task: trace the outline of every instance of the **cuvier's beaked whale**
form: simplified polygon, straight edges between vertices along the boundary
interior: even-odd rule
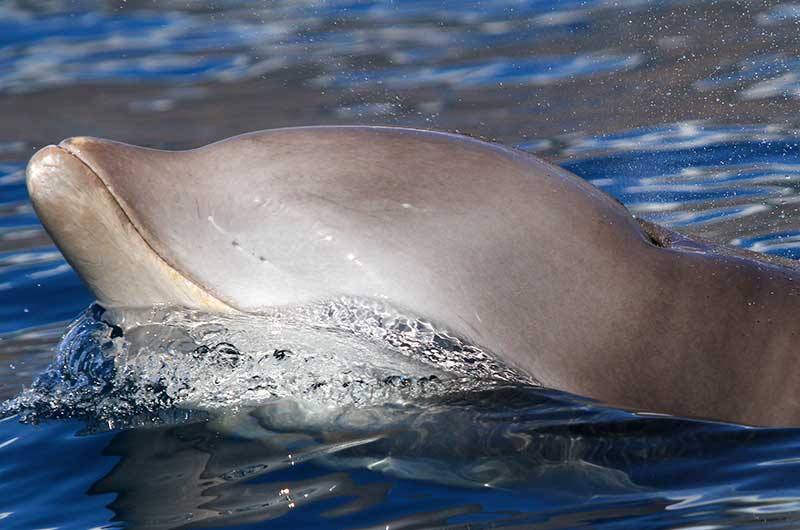
[[[133,306],[164,304],[214,311],[256,312],[270,307],[315,301],[342,295],[380,298],[427,318],[481,346],[548,386],[626,407],[764,425],[792,424],[800,422],[800,369],[796,360],[800,273],[785,264],[688,240],[655,226],[637,222],[622,205],[581,178],[520,151],[453,134],[387,127],[305,127],[254,132],[188,151],[162,151],[91,138],[72,138],[37,152],[27,169],[28,188],[37,214],[63,254],[103,304]]]

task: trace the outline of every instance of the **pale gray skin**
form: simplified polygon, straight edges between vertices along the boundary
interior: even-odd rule
[[[798,272],[785,265],[681,239],[657,227],[639,224],[622,205],[579,177],[520,151],[452,134],[383,127],[310,127],[255,132],[189,151],[160,151],[92,138],[74,138],[40,150],[28,165],[28,185],[33,204],[47,231],[102,304],[134,306],[165,304],[215,311],[258,312],[274,306],[304,303],[343,295],[380,298],[425,317],[483,347],[548,386],[635,409],[764,425],[798,424],[800,409],[795,337],[800,300]]]

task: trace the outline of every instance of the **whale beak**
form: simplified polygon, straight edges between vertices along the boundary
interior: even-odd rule
[[[34,155],[27,166],[26,177],[28,192],[34,208],[44,227],[66,259],[102,304],[109,306],[147,307],[161,304],[203,309],[226,310],[230,308],[188,280],[164,261],[146,242],[102,180],[81,158],[79,145],[101,150],[108,142],[87,138],[65,140],[59,146],[51,145],[43,148]]]

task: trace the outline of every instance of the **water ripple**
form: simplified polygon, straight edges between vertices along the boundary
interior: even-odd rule
[[[0,421],[0,464],[3,528],[94,528],[259,525],[293,528],[328,525],[344,528],[428,527],[783,528],[798,526],[797,430],[755,429],[607,409],[579,398],[521,383],[461,388],[465,373],[430,380],[431,371],[475,370],[472,353],[445,337],[418,330],[436,367],[403,355],[404,342],[338,330],[293,331],[328,347],[303,357],[276,351],[288,332],[260,337],[263,348],[248,348],[261,324],[215,327],[212,322],[140,322],[124,327],[86,317],[60,342],[66,324],[93,299],[41,229],[28,202],[22,169],[31,149],[73,134],[96,134],[154,146],[200,145],[244,130],[287,125],[354,121],[460,130],[551,157],[623,201],[636,214],[715,241],[800,259],[800,150],[798,135],[797,3],[574,0],[561,1],[477,0],[278,0],[267,2],[176,0],[8,0],[0,3],[0,103],[4,105],[0,168],[0,399],[22,396],[14,403],[30,420],[69,417],[32,428],[15,415]],[[266,400],[261,406],[226,409],[224,403]],[[179,408],[199,404],[215,411]]]
[[[394,86],[407,86],[415,80],[422,83],[463,82],[469,85],[483,85],[494,80],[509,83],[539,85],[634,68],[644,60],[642,55],[599,50],[588,54],[463,61],[489,47],[529,46],[558,32],[582,30],[591,23],[593,14],[626,6],[632,10],[645,9],[644,2],[566,2],[555,10],[552,5],[506,1],[485,4],[478,2],[457,3],[417,0],[404,3],[402,11],[384,2],[369,2],[359,5],[344,1],[327,3],[310,12],[303,3],[282,2],[245,9],[229,8],[211,29],[201,8],[194,12],[178,1],[174,10],[91,10],[92,2],[81,2],[71,10],[59,9],[56,3],[50,12],[35,15],[13,3],[0,11],[0,91],[18,93],[71,84],[101,82],[201,82],[252,79],[294,64],[313,63],[328,73],[318,79],[324,82],[344,64],[353,65],[359,56],[369,57],[382,50],[394,64],[412,63],[429,67],[415,70],[377,68],[366,76],[377,82],[382,80]],[[331,18],[344,25],[371,19],[375,25],[344,32],[327,29],[325,21]],[[403,27],[397,27],[397,18],[408,21]],[[347,83],[356,84],[357,73]]]
[[[796,131],[778,126],[724,126],[702,122],[684,122],[651,128],[637,129],[594,137],[572,136],[565,139],[562,153],[580,157],[563,164],[622,201],[635,215],[725,244],[731,244],[766,253],[793,257],[797,255],[792,241],[787,235],[800,228],[800,137]]]
[[[396,68],[383,71],[375,71],[319,78],[317,82],[324,86],[356,86],[366,84],[380,84],[396,88],[408,88],[417,86],[446,84],[457,88],[461,87],[465,88],[508,84],[525,85],[546,85],[633,68],[640,64],[643,60],[640,55],[617,55],[599,52],[577,56],[516,58],[495,58],[483,61],[437,67]]]
[[[25,24],[18,20],[0,20],[0,91],[24,92],[77,82],[108,81],[138,81],[223,80],[257,75],[281,65],[282,61],[257,61],[241,50],[249,47],[271,43],[285,34],[283,28],[274,24],[260,24],[228,23],[213,31],[206,29],[203,20],[177,13],[136,13],[123,16],[89,12],[81,14],[58,14],[37,18],[36,24]],[[212,50],[220,50],[214,54],[202,54]]]

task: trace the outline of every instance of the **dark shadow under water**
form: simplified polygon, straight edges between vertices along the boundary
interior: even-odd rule
[[[334,527],[376,527],[406,528],[459,527],[467,521],[471,528],[524,526],[534,528],[573,527],[586,522],[598,527],[624,519],[632,528],[713,523],[738,527],[767,523],[779,528],[798,525],[797,496],[787,496],[785,476],[797,472],[798,439],[794,431],[746,428],[663,417],[646,417],[593,407],[556,393],[525,387],[506,386],[392,409],[387,406],[356,414],[366,421],[362,426],[336,418],[328,426],[306,423],[296,404],[284,402],[198,421],[181,417],[185,423],[144,426],[102,436],[101,455],[115,459],[115,465],[88,488],[88,495],[107,499],[115,520],[135,528],[161,529],[240,526],[275,520],[270,526],[290,528],[322,521]],[[396,505],[403,515],[394,516],[385,507]],[[763,493],[771,488],[782,493],[773,497]],[[91,443],[97,435],[80,438]],[[55,468],[69,470],[64,462]]]

